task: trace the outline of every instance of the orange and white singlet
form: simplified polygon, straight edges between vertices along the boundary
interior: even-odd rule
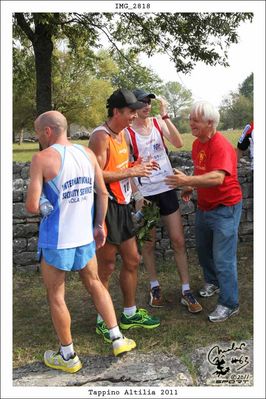
[[[117,171],[125,169],[129,167],[129,153],[124,131],[123,131],[121,136],[122,138],[121,143],[114,139],[109,132],[104,126],[99,126],[91,133],[93,134],[98,131],[103,130],[108,134],[109,138],[109,154],[106,165],[103,170],[106,171]],[[126,178],[117,182],[105,183],[108,190],[110,199],[114,200],[120,204],[127,204],[130,202],[132,190],[131,189],[130,178]]]

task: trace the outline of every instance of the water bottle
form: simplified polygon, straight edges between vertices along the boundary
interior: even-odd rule
[[[140,210],[138,210],[138,211],[132,214],[133,219],[136,223],[140,223],[142,220],[144,216],[143,212]]]
[[[39,208],[40,206],[40,212],[43,217],[45,217],[49,215],[53,210],[54,209],[52,204],[50,202],[43,193],[40,198],[40,203]]]

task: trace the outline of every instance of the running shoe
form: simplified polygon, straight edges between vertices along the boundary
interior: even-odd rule
[[[202,307],[198,302],[190,290],[185,290],[181,297],[181,304],[187,306],[189,312],[193,313],[197,313],[201,311],[202,311]]]
[[[199,295],[202,297],[210,297],[214,295],[215,293],[219,293],[220,290],[218,286],[214,285],[215,284],[206,283],[203,288],[199,290]]]
[[[208,317],[209,321],[214,322],[222,322],[226,320],[230,317],[238,314],[239,312],[239,306],[236,307],[232,309],[222,305],[218,304],[214,311],[208,315]]]
[[[104,321],[101,321],[96,324],[96,333],[102,336],[105,342],[110,343],[112,342],[109,331]]]
[[[144,327],[142,328],[152,329],[157,327],[160,325],[160,321],[158,318],[150,316],[146,310],[144,309],[137,309],[136,313],[132,316],[128,316],[123,313],[121,315],[120,324],[120,328],[126,330],[131,328]]]
[[[45,365],[51,368],[61,370],[65,372],[71,373],[75,373],[76,372],[82,368],[82,365],[78,356],[77,356],[75,352],[74,354],[70,359],[66,360],[65,360],[60,352],[61,351],[56,352],[51,350],[49,350],[44,353],[44,361]]]
[[[150,290],[149,297],[149,305],[152,307],[159,308],[157,307],[162,307],[164,306],[162,294],[160,286],[156,286]]]
[[[130,351],[136,347],[136,343],[134,340],[126,338],[127,337],[121,336],[123,337],[116,338],[116,339],[112,341],[113,348],[113,352],[115,356],[118,356],[122,354]]]

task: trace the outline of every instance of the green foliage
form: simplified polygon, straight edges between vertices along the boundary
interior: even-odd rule
[[[150,69],[141,65],[139,61],[139,57],[130,50],[126,51],[122,50],[115,54],[114,54],[113,58],[117,65],[118,69],[117,73],[112,75],[111,80],[114,87],[124,87],[130,90],[137,88],[143,88],[148,91],[157,93],[160,92],[162,85],[162,80]]]
[[[61,52],[57,50],[54,55],[53,97],[54,101],[53,108],[58,110],[66,116],[69,124],[74,123],[84,126],[88,129],[93,128],[102,122],[106,116],[106,99],[110,94],[114,90],[107,75],[117,72],[117,67],[107,54],[103,52],[93,55],[94,61],[92,68],[87,54],[80,55],[77,63],[75,54],[68,52]]]
[[[253,74],[253,73],[249,75],[240,86],[239,91],[240,95],[241,95],[248,98],[253,102],[254,83]]]
[[[34,60],[34,56],[32,52],[29,48],[15,44],[13,48],[13,130],[15,135],[19,133],[23,129],[32,128],[34,119],[36,114],[35,93],[35,79]]]
[[[92,48],[100,47],[100,35],[103,34],[108,40],[110,44],[110,55],[123,54],[121,48],[125,45],[129,45],[128,56],[128,66],[135,55],[144,51],[149,57],[157,52],[169,54],[169,58],[175,62],[176,70],[186,73],[190,72],[199,60],[209,65],[219,64],[227,66],[227,51],[231,43],[238,43],[237,29],[241,22],[252,21],[253,14],[249,13],[117,13],[14,13],[14,38],[22,42],[28,41],[34,48],[37,77],[37,101],[36,108],[38,113],[44,109],[52,109],[51,90],[51,72],[50,67],[51,55],[55,42],[59,40],[67,39],[69,48],[78,59],[81,49],[89,54]],[[129,75],[126,67],[123,74],[115,84],[125,83],[123,77]],[[135,85],[144,82],[138,82],[131,69],[131,83]],[[146,71],[142,70],[144,77]],[[126,83],[130,83],[128,78]],[[42,62],[45,58],[46,62]]]
[[[227,50],[230,44],[238,42],[237,28],[241,22],[247,20],[252,21],[253,15],[250,13],[158,13],[154,14],[150,13],[143,14],[127,13],[121,13],[116,25],[111,30],[112,37],[124,45],[130,43],[132,51],[136,53],[143,51],[149,56],[156,52],[167,53],[170,59],[174,61],[177,71],[186,73],[192,70],[196,62],[201,60],[207,64],[212,65],[220,64],[226,66],[228,65],[227,58]]]
[[[143,218],[137,230],[136,236],[141,249],[145,242],[146,241],[150,241],[151,239],[150,233],[151,229],[157,225],[159,223],[160,219],[160,214],[158,206],[156,204],[149,201],[144,201],[144,206],[140,209],[143,214]]]
[[[191,108],[185,108],[181,110],[179,116],[176,118],[175,118],[172,120],[175,125],[180,133],[182,134],[187,132],[190,131],[189,117],[190,109]]]
[[[229,96],[223,100],[220,110],[220,125],[221,129],[227,129],[231,128],[236,129],[243,129],[244,126],[253,119],[253,74],[249,75],[240,86],[238,92],[231,92]]]
[[[176,82],[167,82],[164,87],[163,90],[163,94],[169,104],[169,112],[176,118],[181,115],[181,111],[182,109],[190,107],[192,103],[192,94],[190,90],[184,88],[180,83]]]
[[[119,86],[129,87],[130,83],[126,77],[123,81],[123,76],[126,76],[126,62],[123,58],[124,64],[117,59],[111,58],[107,50],[100,50],[96,52],[92,52],[81,48],[78,55],[74,52],[68,50],[66,44],[58,41],[52,57],[53,71],[53,108],[63,113],[66,117],[69,124],[74,123],[85,127],[89,130],[102,123],[106,116],[106,100],[115,88],[114,83],[119,83],[119,78],[122,77]],[[14,117],[16,132],[23,127],[32,127],[36,114],[34,108],[34,84],[35,80],[34,59],[32,51],[14,47],[14,52]],[[136,79],[134,85],[131,81],[132,88],[139,86],[142,79],[147,83],[148,88],[156,88],[160,81],[157,75],[147,69],[140,66],[136,58],[135,65],[137,68],[133,77]],[[27,116],[28,125],[24,123],[24,118]],[[58,49],[64,48],[64,51]]]

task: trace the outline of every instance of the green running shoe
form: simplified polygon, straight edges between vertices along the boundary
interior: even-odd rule
[[[104,321],[103,321],[96,323],[96,333],[103,336],[104,341],[108,343],[112,343],[112,340],[111,340],[109,331]]]
[[[150,316],[146,310],[144,309],[137,309],[136,313],[132,316],[127,316],[123,313],[122,312],[119,327],[122,329],[126,330],[131,328],[144,327],[142,328],[152,329],[157,327],[160,325],[160,321],[158,318]]]

